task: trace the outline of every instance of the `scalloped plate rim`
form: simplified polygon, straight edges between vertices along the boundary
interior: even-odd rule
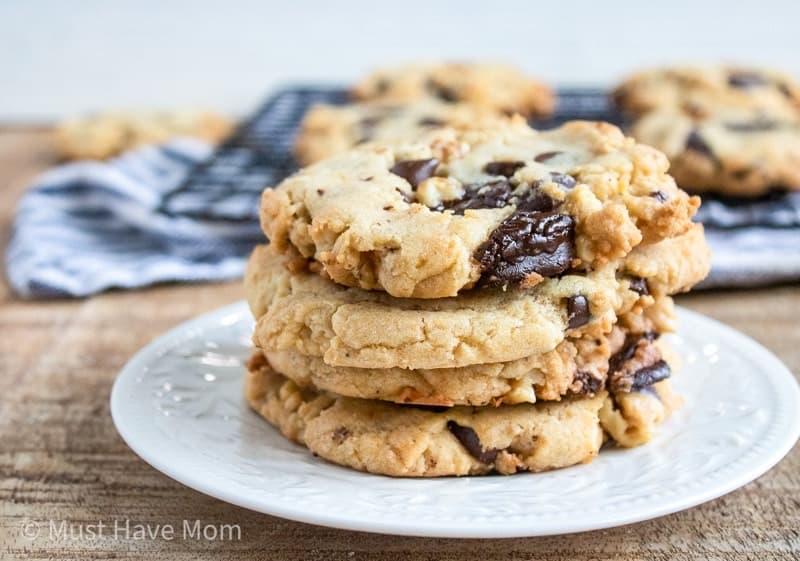
[[[348,530],[408,536],[451,538],[507,538],[557,535],[605,529],[644,521],[681,511],[707,502],[729,493],[758,478],[779,462],[794,446],[800,434],[800,387],[788,368],[770,351],[748,336],[718,321],[697,312],[676,306],[680,322],[704,323],[727,338],[737,339],[760,355],[767,364],[764,369],[775,370],[769,377],[774,387],[780,386],[781,394],[793,410],[793,418],[786,419],[786,436],[756,464],[701,492],[664,501],[657,506],[595,520],[572,523],[561,521],[535,528],[513,525],[506,528],[490,527],[465,527],[463,523],[440,521],[434,526],[425,526],[413,520],[384,522],[373,519],[356,520],[331,513],[309,511],[306,507],[274,502],[267,505],[255,498],[246,496],[204,479],[202,474],[194,474],[171,465],[158,448],[142,442],[142,437],[126,414],[131,405],[126,402],[126,393],[135,382],[138,374],[165,343],[211,323],[218,323],[228,316],[246,311],[246,302],[240,301],[208,312],[186,321],[169,330],[146,345],[130,359],[117,376],[110,397],[112,419],[118,432],[127,445],[145,462],[175,480],[197,491],[239,507],[295,521]],[[356,473],[360,477],[390,479],[384,476]],[[519,474],[511,477],[536,477],[538,474]],[[566,469],[580,469],[582,465]]]

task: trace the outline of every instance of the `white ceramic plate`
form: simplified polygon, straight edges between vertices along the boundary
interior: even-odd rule
[[[774,355],[744,335],[696,313],[679,309],[680,335],[669,338],[683,359],[683,367],[674,378],[674,386],[686,399],[685,406],[667,422],[649,444],[632,450],[606,450],[592,463],[541,474],[431,479],[398,479],[361,473],[314,458],[305,448],[291,443],[245,406],[242,396],[243,363],[249,355],[252,320],[244,302],[215,311],[178,326],[143,349],[122,369],[111,394],[111,412],[118,431],[133,450],[152,466],[191,488],[239,506],[290,519],[346,529],[406,535],[449,537],[522,537],[585,531],[632,523],[685,509],[732,491],[764,473],[789,451],[800,435],[800,391],[792,375]]]

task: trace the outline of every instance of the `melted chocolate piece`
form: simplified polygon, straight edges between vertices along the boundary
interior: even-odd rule
[[[625,363],[633,357],[640,341],[653,341],[658,338],[659,334],[652,332],[648,332],[643,334],[628,334],[625,339],[624,343],[620,350],[615,353],[609,360],[608,376],[610,376],[622,369]]]
[[[655,191],[650,193],[650,197],[654,198],[660,202],[666,202],[668,199],[667,195],[662,192],[663,191],[657,190]]]
[[[665,379],[669,378],[671,374],[671,370],[669,366],[663,359],[651,365],[640,369],[633,374],[631,391],[639,391]]]
[[[529,211],[546,212],[555,210],[560,204],[558,201],[556,201],[540,190],[536,188],[533,188],[527,192],[524,199],[516,201],[517,203],[517,211]]]
[[[438,159],[434,158],[429,159],[413,160],[404,160],[398,161],[390,168],[390,172],[404,178],[415,188],[423,181],[433,176],[439,164]]]
[[[646,279],[639,277],[631,277],[629,284],[629,288],[633,291],[643,296],[650,294],[649,288]]]
[[[424,127],[438,127],[442,126],[446,124],[443,120],[438,119],[434,117],[424,117],[418,121],[418,125]]]
[[[570,189],[574,187],[577,183],[576,179],[573,176],[556,172],[551,172],[550,175],[553,182],[560,185],[566,189]]]
[[[455,437],[467,450],[470,454],[479,461],[486,464],[490,464],[494,462],[500,450],[494,448],[486,450],[483,449],[479,438],[476,432],[470,427],[460,425],[454,421],[450,420],[447,423],[447,428]]]
[[[561,151],[548,151],[550,152],[545,152],[538,155],[533,158],[537,162],[544,162],[564,152]]]
[[[779,127],[779,123],[775,121],[771,121],[766,119],[755,119],[757,120],[746,122],[729,122],[724,124],[725,128],[730,131],[743,133],[752,132],[761,132],[773,130]]]
[[[512,185],[505,179],[501,179],[485,183],[468,184],[464,186],[464,194],[461,199],[457,199],[449,201],[445,201],[433,210],[453,210],[456,215],[463,215],[465,210],[472,209],[502,208],[506,206],[510,200],[513,189]]]
[[[598,393],[603,387],[603,380],[596,378],[586,371],[577,371],[573,378],[573,385],[579,385],[580,389],[576,391],[571,391],[572,395],[592,395]]]
[[[688,150],[692,150],[711,158],[715,157],[711,148],[700,135],[696,129],[693,129],[687,137],[685,147]]]
[[[453,90],[431,80],[426,81],[426,88],[431,94],[445,102],[454,102],[458,101],[458,94]]]
[[[759,74],[751,72],[737,72],[729,75],[728,80],[728,84],[732,87],[740,89],[747,89],[755,87],[760,87],[766,85],[768,82],[765,77]]]
[[[790,88],[787,84],[783,83],[779,83],[777,86],[778,89],[786,98],[791,99],[793,98],[792,92]]]
[[[552,277],[567,270],[575,257],[574,238],[575,221],[571,216],[551,211],[522,211],[518,210],[502,222],[491,234],[486,242],[477,249],[476,257],[482,268],[481,284],[492,286],[505,285],[511,282],[520,282],[533,272],[544,277]]]
[[[583,295],[578,295],[567,298],[568,328],[573,329],[579,327],[588,323],[591,317],[587,298]]]
[[[513,176],[517,169],[525,166],[524,161],[498,161],[494,162],[490,162],[485,165],[483,169],[484,172],[490,175],[497,175],[507,177]]]

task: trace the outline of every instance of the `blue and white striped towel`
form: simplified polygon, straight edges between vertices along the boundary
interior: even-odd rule
[[[19,203],[11,241],[6,254],[6,270],[12,287],[23,297],[43,297],[84,296],[112,288],[130,288],[171,281],[206,281],[236,278],[242,274],[247,253],[264,237],[256,221],[206,221],[165,213],[160,208],[164,195],[172,191],[186,176],[188,170],[211,153],[211,147],[197,140],[179,139],[160,147],[143,147],[108,162],[89,161],[65,164],[42,175],[30,188]]]

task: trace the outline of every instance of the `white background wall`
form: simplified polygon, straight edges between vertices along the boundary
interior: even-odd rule
[[[494,59],[511,61],[536,75],[560,85],[607,85],[636,67],[675,61],[743,61],[770,64],[800,76],[800,0],[658,1],[499,0],[436,2],[429,0],[386,2],[362,0],[283,0],[273,3],[244,0],[178,2],[169,0],[0,0],[0,122],[43,121],[74,113],[105,108],[162,108],[203,105],[238,113],[246,112],[274,86],[287,82],[347,82],[376,65],[420,59]]]

